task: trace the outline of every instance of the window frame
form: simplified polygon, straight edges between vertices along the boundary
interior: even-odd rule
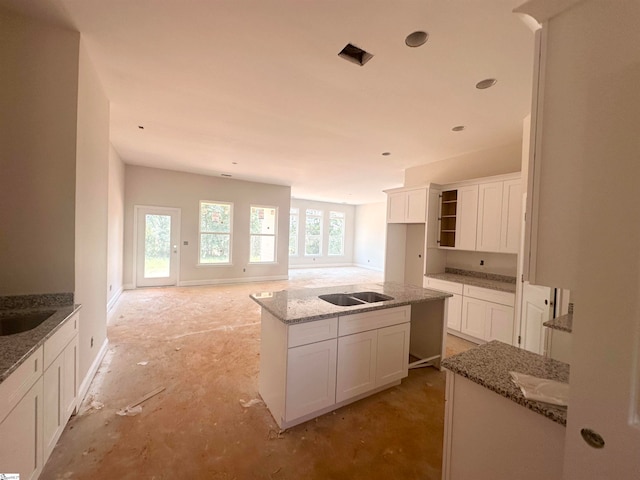
[[[329,210],[328,221],[328,235],[327,256],[338,257],[345,256],[346,228],[346,212],[342,211],[333,210]],[[340,253],[331,253],[331,222],[333,214],[337,214],[342,222],[342,239],[341,244],[342,248]]]
[[[263,205],[251,204],[249,210],[249,255],[248,264],[254,265],[275,264],[277,263],[278,230],[279,212],[279,207],[274,205]],[[274,232],[273,234],[266,234],[262,233],[258,234],[251,233],[251,216],[253,208],[273,209],[275,211]],[[274,237],[274,242],[273,261],[251,261],[251,243],[253,237]]]
[[[198,260],[197,267],[204,267],[233,266],[233,240],[234,206],[233,202],[208,200],[200,200],[198,214]],[[203,234],[226,235],[229,237],[229,261],[227,262],[204,263],[201,261],[202,257],[202,238]],[[212,204],[229,206],[229,232],[202,231],[202,208],[203,204]]]
[[[288,253],[289,257],[299,257],[299,253],[300,225],[300,208],[296,207],[290,207],[289,217],[289,234],[288,238],[289,240],[289,244]],[[295,217],[297,227],[295,235],[295,253],[291,254],[291,234],[292,218]],[[292,212],[295,210],[295,213]]]
[[[324,215],[325,210],[314,208],[305,208],[305,227],[304,250],[304,257],[319,257],[323,256],[323,249]],[[320,231],[318,235],[313,236],[319,238],[319,253],[307,253],[307,235],[308,237],[307,219],[311,217],[319,218]],[[321,212],[318,214],[313,214],[309,215],[309,211]]]

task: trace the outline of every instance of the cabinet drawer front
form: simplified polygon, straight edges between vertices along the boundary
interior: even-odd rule
[[[465,284],[463,296],[470,297],[483,300],[513,307],[515,303],[515,293],[506,292],[478,287],[466,285]]]
[[[0,384],[0,423],[18,403],[42,374],[43,370],[43,347],[41,346],[21,365],[7,378]]]
[[[342,336],[380,328],[410,321],[410,306],[402,306],[393,308],[378,310],[339,317],[338,335]]]
[[[45,341],[44,348],[44,355],[45,369],[54,361],[78,332],[78,322],[79,314],[76,313],[64,323],[54,335]]]
[[[437,279],[426,277],[426,284],[425,288],[435,289],[436,290],[454,294],[462,295],[463,291],[464,285],[460,283],[453,282]]]
[[[335,317],[327,319],[312,321],[294,325],[288,326],[288,346],[289,348],[331,339],[337,337],[338,323],[338,318]]]

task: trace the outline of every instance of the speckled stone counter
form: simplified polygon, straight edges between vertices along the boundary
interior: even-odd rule
[[[59,329],[69,317],[79,309],[80,305],[73,305],[73,294],[55,294],[53,295],[35,295],[8,297],[0,297],[0,316],[39,311],[53,311],[52,315],[35,328],[24,332],[0,337],[0,384],[41,345]]]
[[[358,313],[399,306],[446,299],[451,294],[393,282],[385,282],[383,283],[347,285],[328,287],[253,293],[250,297],[271,314],[286,324],[292,324],[323,319],[339,315]],[[349,306],[337,306],[318,298],[319,295],[335,293],[354,293],[363,291],[379,293],[393,297],[393,300]]]
[[[498,341],[493,341],[445,359],[442,363],[442,367],[447,369],[550,419],[566,427],[566,419],[567,409],[543,403],[525,399],[518,387],[512,381],[508,371],[513,371],[565,383],[569,383],[569,365],[564,363],[529,352]]]
[[[505,276],[501,275],[447,268],[445,273],[433,274],[427,274],[426,277],[448,281],[458,283],[506,292],[515,293],[516,289],[515,277]]]
[[[543,323],[543,326],[553,329],[571,333],[572,331],[573,314],[566,314],[559,317],[555,318]]]

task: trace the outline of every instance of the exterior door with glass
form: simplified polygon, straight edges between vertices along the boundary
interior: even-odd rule
[[[136,258],[135,262],[136,278],[136,286],[140,287],[177,285],[177,276],[179,257],[178,245],[179,241],[180,209],[175,208],[135,206],[136,232]]]

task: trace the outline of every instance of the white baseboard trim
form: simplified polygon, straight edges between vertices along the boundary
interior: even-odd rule
[[[98,370],[108,350],[109,342],[106,337],[98,353],[81,383],[78,390],[77,408],[81,405],[88,391],[92,381]]]
[[[133,284],[124,284],[122,288],[124,289],[122,290],[133,290],[137,287]]]
[[[252,277],[233,278],[221,279],[200,280],[180,281],[177,285],[181,287],[186,286],[202,286],[211,285],[232,284],[245,283],[262,282],[271,281],[288,280],[288,275],[278,275],[276,276]]]
[[[116,294],[108,301],[107,306],[107,312],[109,312],[114,308],[118,301],[123,291],[123,287],[120,287],[116,292]]]
[[[384,272],[384,268],[380,267],[376,267],[366,264],[361,264],[357,263],[353,265],[360,268],[362,268],[379,272]]]
[[[351,267],[356,266],[352,263],[332,263],[320,264],[316,263],[304,264],[298,264],[292,265],[290,262],[289,269],[298,269],[321,268],[326,268],[347,267]]]

